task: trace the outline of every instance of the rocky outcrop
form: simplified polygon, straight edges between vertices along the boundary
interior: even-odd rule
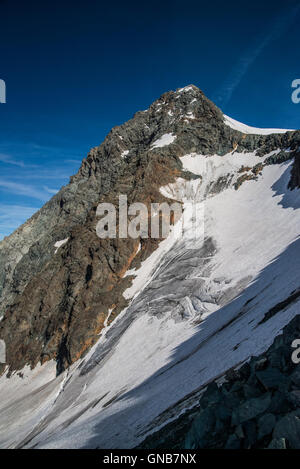
[[[148,204],[166,200],[158,190],[161,186],[174,182],[176,177],[195,178],[193,174],[183,170],[179,157],[190,153],[223,155],[232,151],[240,152],[257,150],[261,157],[274,150],[290,148],[289,158],[299,145],[299,131],[265,136],[243,134],[225,125],[222,112],[196,87],[190,86],[182,90],[165,93],[145,111],[139,112],[128,122],[111,130],[104,142],[92,150],[83,162],[79,171],[47,204],[13,234],[0,243],[0,314],[3,318],[0,324],[0,338],[6,340],[9,371],[20,370],[26,363],[33,367],[39,362],[55,359],[59,373],[84,354],[97,340],[107,318],[112,321],[127,304],[122,292],[130,285],[131,278],[123,276],[129,268],[136,267],[156,249],[160,240],[141,240],[141,250],[138,249],[140,240],[100,240],[96,234],[96,207],[99,202],[117,202],[118,194],[127,194],[129,204],[136,201]],[[229,174],[210,184],[208,192],[214,193],[228,187],[233,177]],[[166,133],[175,136],[174,142],[168,146],[158,147],[153,144]],[[64,239],[69,240],[56,251],[55,244]],[[297,182],[297,158],[295,165],[293,180]]]
[[[96,233],[96,205],[88,215],[86,222],[82,225],[77,225],[70,230],[67,243],[57,251],[41,269],[41,272],[30,279],[22,294],[18,295],[13,305],[8,308],[0,325],[0,332],[7,345],[7,354],[11,369],[21,369],[26,363],[34,367],[39,361],[43,362],[53,358],[57,360],[59,372],[75,361],[96,342],[110,310],[110,321],[128,304],[122,294],[131,282],[130,277],[123,278],[127,269],[135,267],[156,248],[158,241],[147,239],[141,241],[141,248],[138,253],[140,240],[126,239],[112,239],[100,240]],[[103,200],[118,204],[117,193],[128,194],[128,203],[137,201],[149,204],[153,197],[155,201],[162,202],[166,199],[158,192],[159,184],[172,182],[174,177],[181,172],[172,160],[160,161],[160,157],[154,155],[150,160],[146,158],[144,162],[139,161],[133,175],[129,174],[119,180],[119,192],[109,194]],[[138,177],[139,184],[136,183],[135,176]]]
[[[300,315],[298,315],[283,329],[283,334],[277,337],[271,347],[264,354],[253,358],[238,369],[227,372],[224,384],[219,385],[215,382],[210,383],[202,395],[198,406],[182,415],[181,417],[146,439],[140,447],[154,449],[201,449],[205,448],[222,449],[241,449],[270,448],[283,449],[287,448],[300,449],[300,365],[295,364],[292,359],[292,342],[300,337]]]
[[[298,151],[295,156],[295,160],[294,165],[292,171],[292,175],[291,179],[290,186],[291,189],[300,188],[300,154]]]

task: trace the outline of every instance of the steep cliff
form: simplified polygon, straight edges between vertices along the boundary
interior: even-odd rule
[[[37,213],[14,233],[0,242],[0,336],[7,346],[7,363],[1,368],[0,389],[5,397],[0,406],[0,441],[3,446],[132,447],[169,420],[196,404],[204,386],[233,367],[266,350],[283,328],[297,314],[299,301],[286,302],[300,287],[299,231],[300,197],[298,175],[300,132],[271,129],[254,129],[226,117],[196,86],[191,85],[174,92],[165,93],[145,111],[139,112],[128,122],[112,130],[100,146],[91,150],[77,174]],[[148,237],[117,239],[99,239],[96,232],[98,203],[109,202],[118,205],[119,195],[127,195],[128,202],[157,203],[189,200],[204,205],[204,237],[188,244],[189,224],[181,239],[155,239]],[[262,320],[274,307],[277,311],[266,321]],[[4,431],[8,417],[10,431]],[[124,431],[118,431],[121,420]]]

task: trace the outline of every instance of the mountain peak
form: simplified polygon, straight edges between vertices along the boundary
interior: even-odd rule
[[[0,280],[0,303],[4,316],[0,326],[0,332],[7,338],[14,329],[15,336],[11,343],[11,369],[18,369],[28,362],[35,366],[38,361],[56,358],[60,370],[77,360],[95,341],[111,304],[118,304],[118,311],[125,306],[119,273],[127,266],[128,260],[137,247],[131,240],[115,258],[113,246],[108,243],[102,246],[106,258],[101,260],[105,276],[99,274],[99,283],[105,294],[101,296],[82,279],[82,272],[91,269],[96,273],[98,268],[94,265],[98,242],[95,230],[95,205],[101,201],[115,202],[118,193],[126,194],[129,200],[136,201],[152,200],[165,201],[160,190],[162,185],[175,183],[178,177],[186,179],[203,178],[202,196],[222,190],[231,184],[239,187],[245,180],[253,180],[258,172],[250,173],[254,165],[263,162],[265,155],[274,153],[270,161],[282,161],[292,158],[299,145],[294,133],[265,135],[255,135],[239,132],[223,120],[228,119],[194,84],[165,93],[145,111],[136,113],[134,117],[120,126],[113,128],[100,146],[92,149],[76,175],[72,177],[68,186],[64,187],[38,212],[22,227],[1,243],[0,258],[2,265],[8,266]],[[224,156],[224,170],[217,170],[205,178],[198,169],[193,173],[197,161],[214,155]],[[242,163],[232,167],[231,160],[236,155],[246,153],[253,155],[249,174],[242,171]],[[78,310],[77,318],[83,308],[94,332],[75,320],[74,308]],[[155,250],[158,244],[145,242],[140,257]],[[74,258],[80,269],[74,274]],[[32,341],[24,338],[24,333],[36,338]],[[23,320],[18,330],[17,324],[21,316]],[[32,315],[37,318],[37,323],[32,324]],[[50,298],[45,302],[49,286]],[[298,182],[296,169],[293,181]],[[58,268],[61,276],[59,284],[57,274]],[[43,288],[47,277],[47,292]]]
[[[264,348],[298,310],[294,304],[299,295],[299,222],[297,214],[300,208],[299,190],[288,190],[288,182],[294,188],[300,184],[299,156],[300,132],[257,134],[231,127],[241,125],[231,121],[194,85],[189,86],[165,93],[145,111],[136,113],[129,121],[112,129],[101,145],[92,149],[75,176],[29,220],[0,244],[0,339],[6,342],[7,363],[0,370],[13,380],[3,379],[7,397],[16,382],[20,395],[14,396],[18,412],[11,418],[12,404],[3,411],[18,429],[10,444],[47,444],[52,439],[58,447],[61,443],[108,447],[113,440],[115,445],[134,447],[149,430],[172,417],[177,402],[178,410],[197,402],[199,388],[257,354],[257,342]],[[120,214],[119,195],[125,196],[129,206],[138,203],[147,209],[146,221],[154,203],[168,206],[177,200],[183,208],[182,222],[189,213],[189,203],[203,209],[200,227],[203,235],[188,241],[194,225],[194,216],[190,217],[180,239],[152,237],[147,230],[136,237],[98,237],[96,228],[99,221],[98,206],[102,203],[113,205],[116,214]],[[37,398],[45,410],[45,419],[39,423]],[[19,410],[24,405],[33,407],[26,408],[20,424]],[[97,442],[86,441],[96,433]],[[120,424],[127,432],[119,432]],[[53,375],[53,363],[58,376]]]

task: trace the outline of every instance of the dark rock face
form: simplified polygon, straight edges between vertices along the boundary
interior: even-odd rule
[[[96,234],[96,208],[99,202],[111,202],[117,204],[119,194],[127,194],[129,204],[135,201],[147,203],[166,201],[159,191],[160,186],[173,182],[178,176],[188,179],[196,176],[183,170],[179,157],[193,152],[207,155],[258,150],[261,157],[273,150],[291,148],[290,159],[299,147],[300,132],[265,136],[243,134],[225,125],[222,112],[196,87],[190,85],[188,91],[165,93],[144,112],[139,112],[128,122],[111,130],[104,142],[98,147],[92,149],[76,175],[72,177],[69,184],[64,187],[29,220],[9,237],[0,242],[0,314],[4,316],[0,324],[0,338],[6,341],[8,362],[11,371],[21,369],[27,363],[33,367],[39,362],[56,359],[59,373],[84,354],[95,343],[112,308],[111,322],[127,304],[122,294],[130,284],[130,277],[122,278],[128,268],[136,267],[158,247],[159,240],[141,240],[141,249],[138,253],[139,240],[100,240]],[[153,149],[152,144],[165,133],[171,133],[177,138],[171,145]],[[225,189],[230,183],[232,175],[214,182],[209,190],[214,193]],[[293,172],[292,185],[299,185],[299,157],[297,153]],[[68,242],[56,252],[55,243],[68,238]],[[263,168],[255,168],[253,178]],[[269,163],[280,163],[281,159]]]
[[[125,239],[100,240],[96,234],[96,206],[93,206],[84,225],[75,225],[68,234],[69,239],[65,246],[59,249],[41,269],[40,273],[30,279],[22,294],[17,296],[13,305],[9,307],[1,323],[0,332],[7,344],[7,354],[12,369],[20,369],[28,362],[32,367],[53,357],[58,361],[58,373],[79,358],[97,339],[110,309],[114,309],[111,320],[128,304],[121,293],[130,285],[130,277],[122,279],[126,271],[131,267],[136,266],[157,247],[155,240],[145,239],[137,256],[139,240]],[[128,193],[128,199],[130,203],[136,200],[149,203],[152,197],[161,202],[165,200],[156,189],[162,181],[171,182],[179,172],[172,160],[168,160],[168,167],[154,156],[151,160],[139,165],[134,172],[142,182],[137,188],[132,174],[119,179],[120,193]],[[116,194],[112,193],[103,200],[117,203]],[[133,193],[128,192],[128,187],[133,189]],[[159,172],[155,169],[159,164]]]
[[[290,184],[290,187],[291,189],[300,188],[300,154],[298,151],[295,156],[294,166],[293,167],[292,172],[292,176]]]
[[[291,357],[293,350],[291,346],[294,340],[300,337],[300,314],[285,327],[282,335],[277,337],[268,351],[258,357],[253,358],[237,370],[226,374],[226,382],[218,387],[216,383],[211,383],[201,398],[198,407],[185,413],[177,420],[146,439],[140,447],[147,448],[161,448],[174,449],[179,448],[194,449],[209,448],[244,449],[255,448],[300,449],[300,405],[299,396],[300,376],[299,365],[294,364]]]

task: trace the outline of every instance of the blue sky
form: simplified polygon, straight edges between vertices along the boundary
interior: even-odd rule
[[[0,0],[1,29],[0,34],[0,79],[5,80],[7,88],[7,103],[0,105],[0,239],[9,234],[55,193],[77,171],[81,160],[92,146],[99,145],[111,128],[126,121],[138,110],[145,109],[164,92],[192,83],[199,87],[227,114],[245,123],[262,127],[299,128],[300,106],[291,102],[291,82],[300,76],[300,55],[299,42],[300,1],[249,2],[233,1],[224,2],[180,1],[125,2],[117,1],[104,3],[96,0],[56,1],[36,1]]]

